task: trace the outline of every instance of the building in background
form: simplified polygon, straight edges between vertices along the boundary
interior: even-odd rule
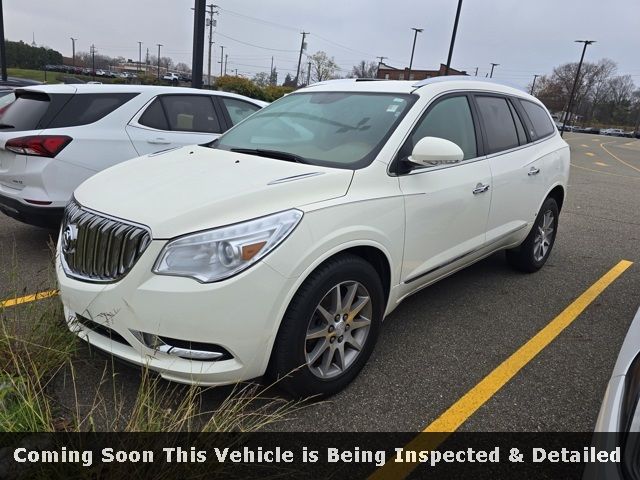
[[[441,76],[445,76],[446,64],[440,64],[440,68],[437,70],[424,70],[412,69],[409,75],[409,68],[399,69],[380,62],[376,78],[380,79],[401,80],[422,80],[433,77]],[[467,71],[460,71],[450,67],[449,70],[449,75],[467,75]]]

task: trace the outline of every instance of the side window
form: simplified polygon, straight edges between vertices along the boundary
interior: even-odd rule
[[[524,100],[521,100],[520,102],[530,120],[534,130],[531,137],[540,138],[553,134],[555,132],[555,128],[548,114],[544,108],[532,102]]]
[[[514,122],[515,122],[518,138],[520,145],[523,145],[527,143],[527,139],[522,121],[511,101],[509,101],[509,106]]]
[[[59,112],[48,126],[48,128],[67,127],[85,125],[96,122],[117,109],[139,94],[135,93],[102,93],[100,94],[76,94],[64,105],[63,109]]]
[[[159,98],[156,98],[145,111],[138,121],[142,125],[161,130],[169,130],[168,122]]]
[[[234,126],[242,120],[256,111],[260,109],[258,106],[244,101],[233,98],[225,97],[220,97],[229,115]]]
[[[168,95],[161,98],[168,120],[170,129],[176,131],[204,132],[205,133],[221,133],[220,125],[214,109],[212,99],[207,95]]]
[[[476,136],[471,110],[466,96],[447,97],[432,106],[421,120],[405,145],[407,156],[421,138],[428,136],[441,138],[449,140],[458,145],[464,153],[464,160],[477,157]]]
[[[220,124],[214,110],[213,103],[209,95],[164,95],[159,98],[165,111],[170,131],[180,131],[210,133],[221,133],[221,129]]]
[[[489,153],[495,153],[519,146],[518,136],[515,125],[508,102],[505,98],[489,96],[477,96],[476,101],[485,126],[489,150]]]

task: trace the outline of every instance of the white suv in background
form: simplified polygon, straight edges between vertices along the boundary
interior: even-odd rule
[[[127,162],[97,174],[78,188],[66,211],[58,245],[57,272],[62,300],[70,328],[93,345],[127,361],[148,366],[170,380],[207,385],[233,383],[267,374],[273,378],[286,376],[279,385],[296,395],[330,394],[343,388],[356,376],[372,352],[383,320],[406,296],[503,248],[510,264],[531,273],[544,265],[553,247],[569,176],[569,151],[543,105],[525,92],[472,78],[446,77],[422,82],[341,80],[319,83],[292,93],[246,119],[208,146],[191,146]]]
[[[183,88],[147,86],[107,85],[49,85],[31,87],[15,90],[16,100],[0,110],[0,211],[21,221],[42,226],[58,226],[65,206],[78,185],[97,172],[131,158],[189,144],[208,143],[242,119],[261,108],[267,103],[230,93]]]

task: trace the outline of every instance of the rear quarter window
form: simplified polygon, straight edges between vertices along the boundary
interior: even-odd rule
[[[555,133],[555,127],[550,117],[544,108],[532,102],[525,100],[520,100],[520,102],[533,127],[534,132],[531,132],[535,138],[542,138]]]
[[[0,131],[7,129],[14,130],[32,130],[36,129],[47,111],[50,103],[48,95],[34,93],[23,93],[16,98],[13,102],[7,105],[0,114]]]
[[[136,93],[101,93],[97,94],[75,94],[47,127],[51,128],[70,127],[91,124],[103,118],[122,106],[133,98],[139,94]]]

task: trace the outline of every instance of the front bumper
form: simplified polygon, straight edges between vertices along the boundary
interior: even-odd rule
[[[155,275],[151,273],[152,265],[166,242],[154,240],[128,275],[116,283],[106,284],[91,283],[70,278],[65,273],[59,259],[55,263],[65,315],[70,328],[89,343],[128,362],[148,367],[167,379],[183,383],[206,385],[220,385],[238,382],[261,376],[265,372],[287,295],[296,279],[287,279],[262,261],[238,275],[222,282],[203,284],[188,278]],[[230,353],[231,358],[214,361],[204,361],[182,358],[149,348],[132,331],[143,332],[188,342],[208,343],[220,346]],[[91,329],[76,320],[76,315],[92,320],[114,333],[113,337],[104,334],[105,329]]]

